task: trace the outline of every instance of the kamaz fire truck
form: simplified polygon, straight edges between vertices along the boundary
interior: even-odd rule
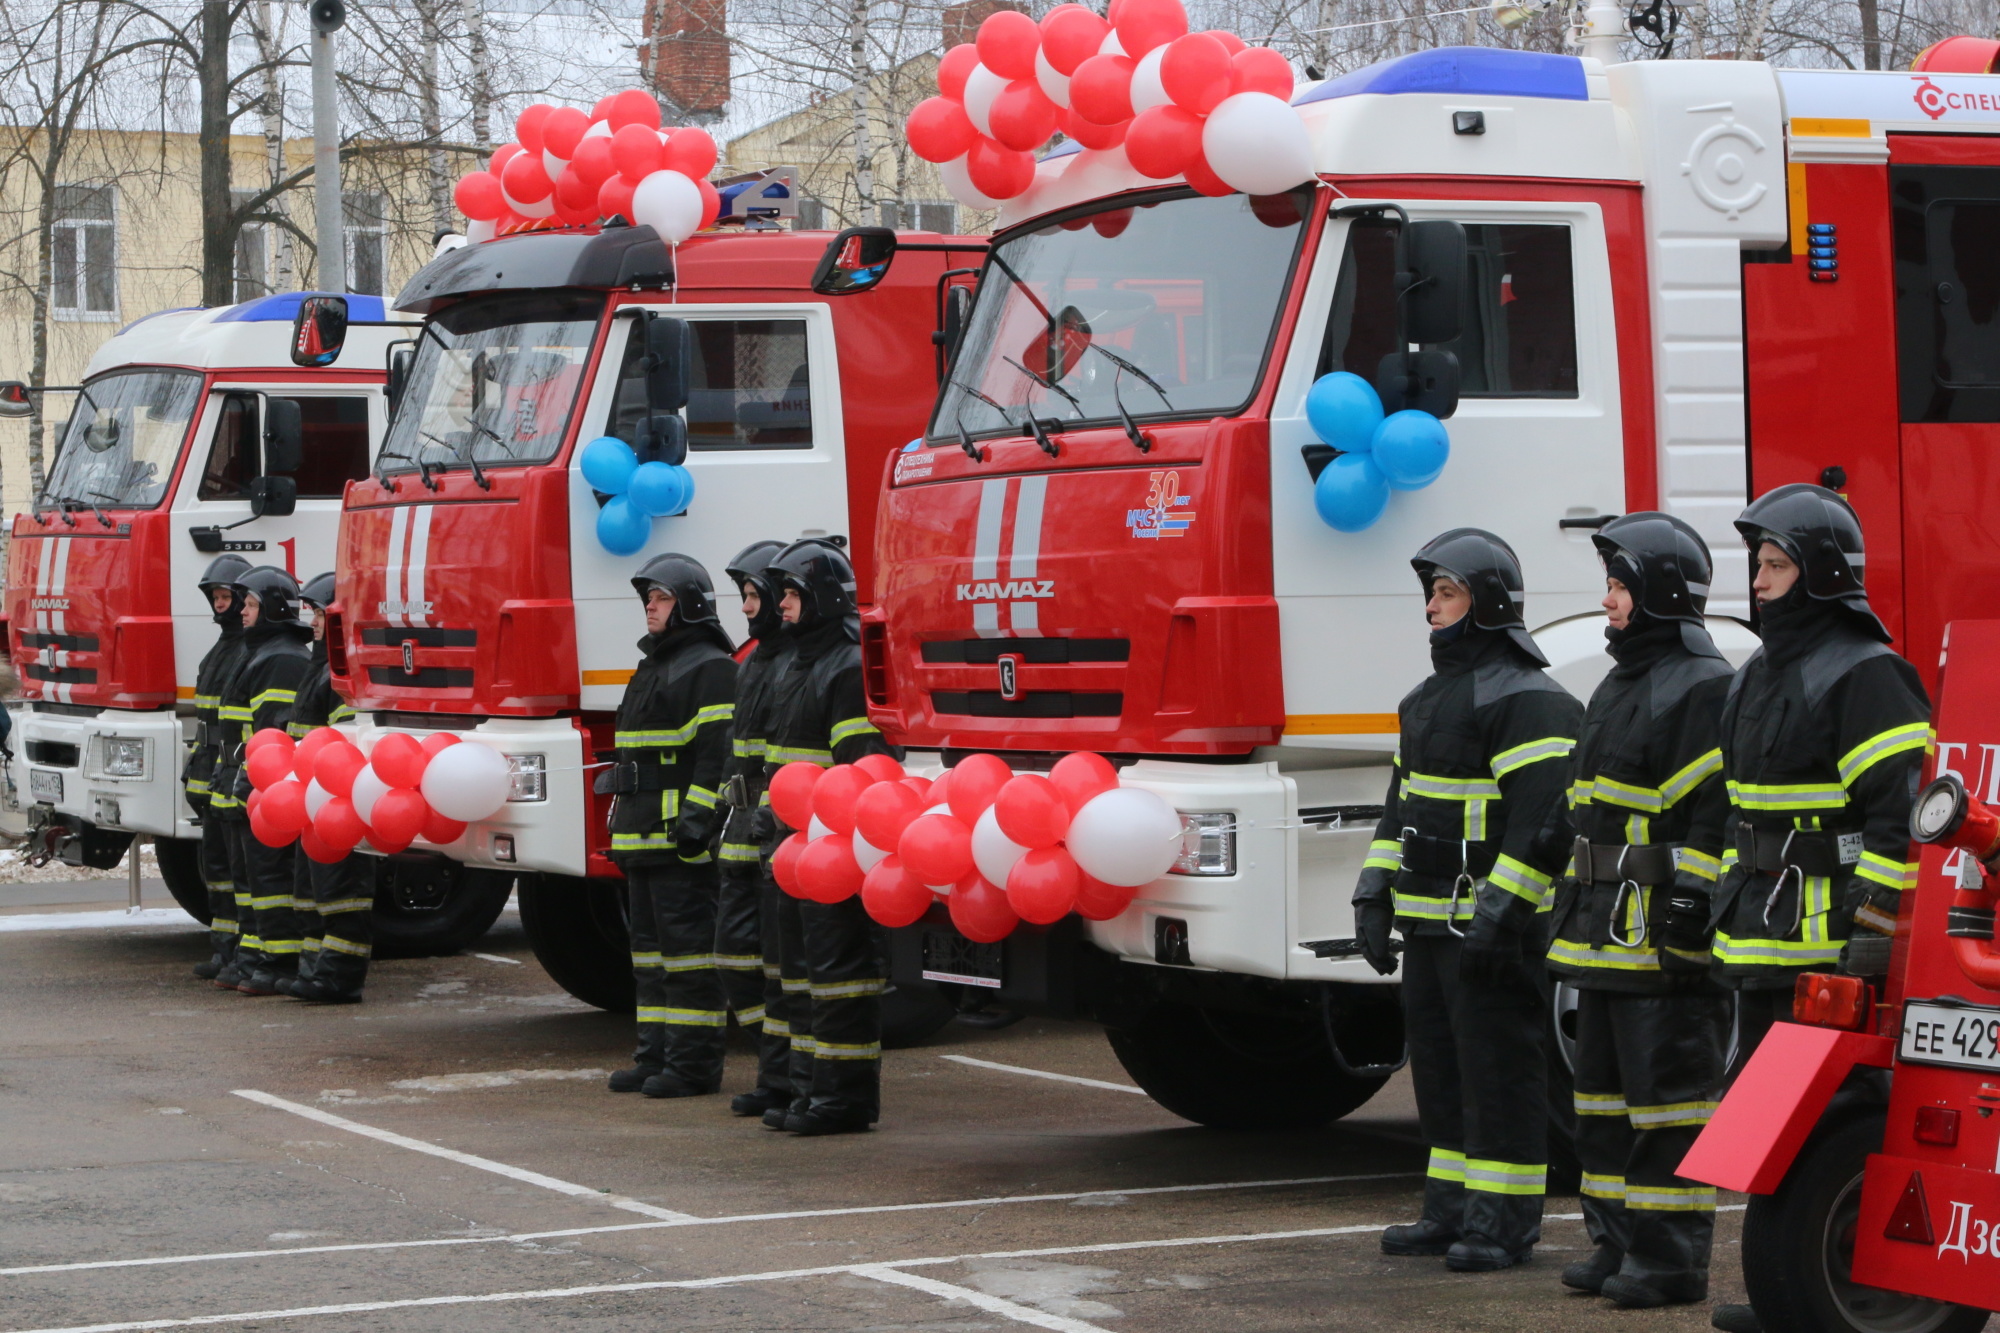
[[[732,636],[746,635],[725,564],[753,539],[818,536],[849,543],[868,597],[877,494],[887,455],[919,433],[934,398],[941,353],[932,335],[954,307],[951,289],[985,253],[983,240],[863,227],[836,234],[765,227],[703,233],[672,249],[648,226],[526,232],[468,246],[432,261],[398,296],[395,308],[424,317],[410,356],[390,373],[396,407],[376,474],[349,487],[340,532],[339,589],[330,641],[336,684],[362,714],[359,736],[451,730],[476,737],[507,755],[515,777],[509,802],[450,846],[392,857],[407,878],[428,879],[445,902],[482,876],[518,876],[521,918],[550,975],[579,998],[614,1009],[633,1004],[620,879],[607,854],[609,801],[592,780],[613,749],[613,713],[638,660],[644,617],[629,578],[649,556],[671,550],[695,555],[712,573]],[[621,438],[643,458],[686,463],[696,488],[686,513],[657,519],[642,551],[614,555],[596,535],[603,496],[582,475],[581,446],[605,434]]]
[[[1929,680],[1946,619],[1979,606],[2000,571],[1994,456],[2000,437],[2000,79],[1985,73],[1780,70],[1752,61],[1651,61],[1459,48],[1408,54],[1302,90],[1293,100],[1313,142],[1318,178],[1284,195],[1211,197],[1136,174],[1113,153],[1054,150],[1003,214],[925,439],[895,457],[877,525],[876,600],[862,627],[871,716],[892,739],[945,760],[985,750],[1030,770],[1077,749],[1102,752],[1184,814],[1183,859],[1116,919],[1018,930],[999,946],[972,946],[936,912],[898,934],[893,978],[1104,1021],[1124,1067],[1159,1102],[1190,1119],[1231,1127],[1318,1124],[1365,1102],[1402,1057],[1395,997],[1351,950],[1350,896],[1387,781],[1400,697],[1430,670],[1412,553],[1441,530],[1475,524],[1507,538],[1526,567],[1526,610],[1559,679],[1585,698],[1605,665],[1593,531],[1618,513],[1662,507],[1703,531],[1720,562],[1710,607],[1719,642],[1739,662],[1749,647],[1747,564],[1730,523],[1753,493],[1802,479],[1843,489],[1868,527],[1870,599]],[[1310,385],[1343,369],[1372,380],[1386,402],[1447,416],[1451,457],[1434,485],[1395,495],[1372,528],[1338,532],[1316,516],[1312,488],[1331,454],[1304,411]]]

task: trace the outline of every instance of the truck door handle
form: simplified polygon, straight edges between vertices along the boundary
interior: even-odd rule
[[[1613,514],[1574,517],[1565,517],[1558,520],[1558,528],[1566,530],[1598,530],[1621,516]]]

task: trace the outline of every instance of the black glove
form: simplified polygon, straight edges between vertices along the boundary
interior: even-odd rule
[[[1842,949],[1839,962],[1840,970],[1847,975],[1868,978],[1885,978],[1890,970],[1892,941],[1890,937],[1857,925],[1853,935]]]
[[[1524,969],[1523,935],[1497,918],[1477,913],[1461,942],[1460,980],[1465,983],[1495,987],[1516,985],[1523,979]]]
[[[759,805],[751,816],[750,828],[752,840],[761,847],[775,837],[777,830],[775,815],[770,805]]]
[[[1390,937],[1394,913],[1391,904],[1383,902],[1370,901],[1354,904],[1356,932],[1363,957],[1379,975],[1391,975],[1397,970],[1398,962],[1392,951]]]
[[[707,807],[689,807],[682,813],[673,830],[677,853],[684,859],[694,859],[707,852],[712,839],[715,811]]]
[[[1663,974],[1683,976],[1704,976],[1711,970],[1708,959],[1712,948],[1712,934],[1709,928],[1709,905],[1699,897],[1677,896],[1670,899],[1669,910],[1661,935],[1659,952]],[[1700,958],[1688,958],[1684,954],[1697,954]]]

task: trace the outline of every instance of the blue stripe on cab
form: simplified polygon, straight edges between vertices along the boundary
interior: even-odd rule
[[[1580,59],[1574,56],[1473,47],[1448,47],[1417,52],[1380,62],[1327,81],[1294,98],[1294,106],[1362,94],[1398,94],[1413,93],[1534,97],[1571,100],[1589,100],[1588,86]]]

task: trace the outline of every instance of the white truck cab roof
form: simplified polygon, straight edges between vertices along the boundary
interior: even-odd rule
[[[172,309],[144,316],[123,327],[97,350],[88,363],[85,379],[124,365],[171,365],[203,370],[277,370],[308,375],[289,359],[289,328],[304,297],[315,293],[292,292],[269,295],[226,307]],[[380,296],[351,294],[347,297],[351,331],[341,357],[325,370],[383,370],[383,345],[399,330],[380,326],[386,319],[384,300]]]

